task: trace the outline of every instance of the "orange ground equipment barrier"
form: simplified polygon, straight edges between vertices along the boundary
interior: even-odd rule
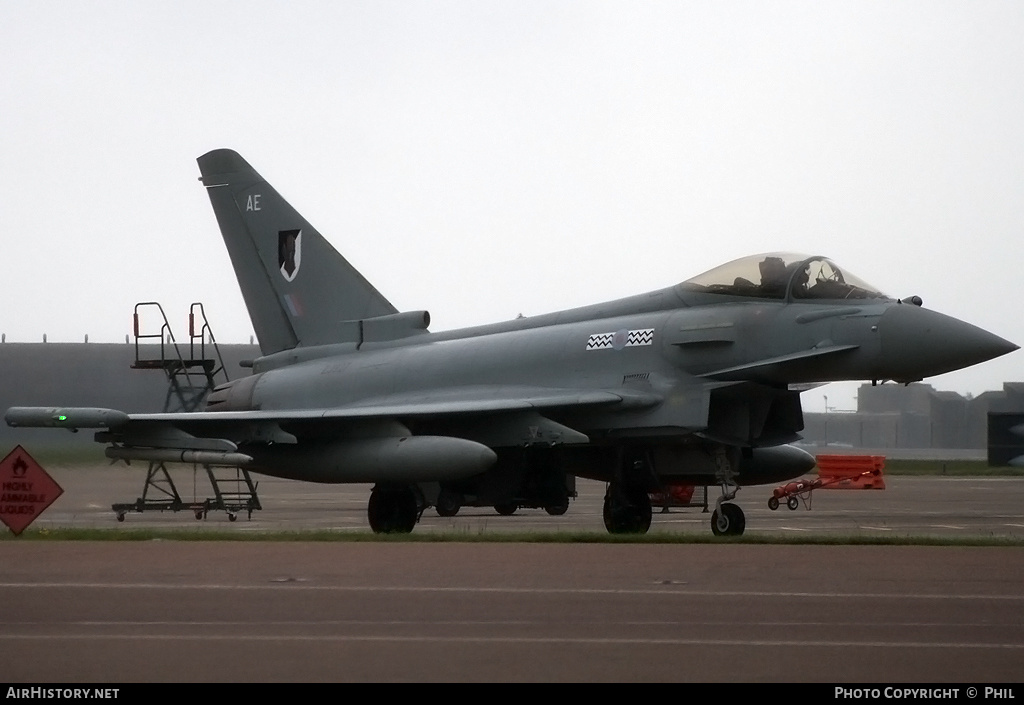
[[[885,456],[855,455],[817,455],[816,459],[818,470],[818,478],[803,478],[775,489],[772,496],[768,501],[768,505],[771,510],[777,510],[783,499],[791,510],[797,509],[801,500],[810,510],[813,489],[886,489],[882,473],[885,462]]]

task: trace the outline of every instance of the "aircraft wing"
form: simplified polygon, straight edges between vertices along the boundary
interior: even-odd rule
[[[412,419],[424,419],[469,429],[485,438],[506,437],[510,432],[522,437],[525,428],[536,437],[570,443],[587,442],[587,436],[540,415],[547,410],[624,404],[632,408],[654,405],[662,400],[656,395],[625,390],[607,391],[484,385],[470,388],[390,395],[336,408],[126,414],[120,410],[85,407],[11,407],[4,416],[9,426],[77,429],[107,429],[98,433],[95,440],[115,444],[106,454],[116,458],[244,465],[252,458],[237,451],[240,443],[295,444],[304,427],[327,424],[341,429],[375,423],[399,436],[408,434],[401,424]],[[490,415],[491,421],[479,422],[479,415]],[[460,417],[472,415],[473,420],[460,421]]]
[[[473,388],[390,395],[338,407],[322,408],[267,410],[145,413],[129,414],[119,410],[87,407],[11,407],[4,416],[9,426],[78,429],[118,429],[135,424],[183,424],[195,429],[205,424],[216,426],[232,423],[289,422],[386,418],[425,417],[582,407],[625,403],[633,407],[654,405],[661,400],[658,395],[620,390],[614,392],[485,385]]]

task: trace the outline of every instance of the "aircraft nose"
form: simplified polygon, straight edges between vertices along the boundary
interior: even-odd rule
[[[896,304],[884,313],[878,323],[881,346],[882,372],[879,377],[902,382],[909,382],[963,368],[995,358],[1018,349],[1017,345],[969,323],[911,304]]]

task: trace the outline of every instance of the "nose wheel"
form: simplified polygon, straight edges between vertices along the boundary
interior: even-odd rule
[[[743,535],[745,528],[745,515],[739,506],[729,501],[734,499],[739,488],[736,482],[736,473],[734,469],[734,463],[730,460],[724,448],[718,448],[715,454],[717,469],[716,475],[722,490],[722,494],[718,499],[711,520],[712,533],[716,536],[734,536]]]
[[[742,535],[745,529],[745,516],[742,510],[738,505],[730,503],[723,503],[712,513],[711,526],[713,534],[717,536],[725,536]]]

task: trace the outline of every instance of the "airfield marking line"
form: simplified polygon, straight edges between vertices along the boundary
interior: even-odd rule
[[[308,620],[280,620],[258,621],[261,627],[336,626],[436,626],[440,627],[461,626],[552,626],[551,620],[359,620],[333,620],[312,619]],[[161,626],[187,627],[212,627],[253,626],[253,620],[200,621],[196,620],[159,620],[145,621],[123,620],[77,620],[68,622],[66,626],[87,627],[132,627],[145,628]],[[602,625],[638,627],[717,627],[751,626],[762,627],[793,627],[793,621],[752,621],[748,620],[698,621],[636,620],[603,620]],[[1003,629],[1008,625],[989,622],[868,622],[860,621],[838,622],[814,622],[801,620],[799,627],[851,627],[868,628],[897,626],[911,628],[944,628],[952,626],[959,628]],[[66,624],[34,621],[9,621],[0,623],[7,627],[52,627]]]
[[[920,642],[792,640],[765,640],[678,638],[626,638],[608,637],[604,638],[562,637],[480,637],[412,636],[294,635],[290,636],[242,634],[238,635],[160,635],[110,634],[104,635],[63,634],[59,635],[0,635],[0,641],[130,640],[141,641],[224,641],[268,642],[351,642],[420,643],[435,644],[439,642],[454,643],[533,644],[620,645],[717,646],[800,647],[822,648],[827,647],[970,649],[1023,650],[1024,643]]]
[[[116,584],[94,583],[0,583],[0,589],[60,589],[65,588],[82,589],[197,590],[235,591],[269,590],[290,591],[427,593],[557,594],[608,595],[669,595],[673,596],[819,598],[920,599],[985,600],[1024,601],[1024,594],[1008,595],[896,593],[878,593],[778,591],[690,590],[643,588],[526,588],[488,587],[360,586],[314,585],[296,581],[282,581],[258,585],[198,584],[171,585],[147,583],[120,583]]]

